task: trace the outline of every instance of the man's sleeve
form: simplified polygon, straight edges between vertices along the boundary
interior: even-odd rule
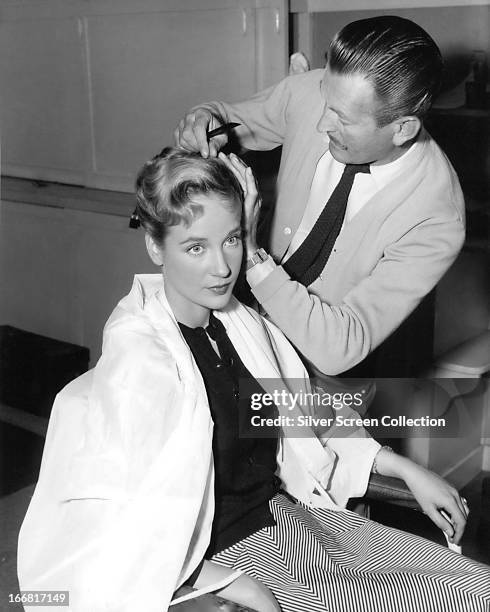
[[[233,104],[217,101],[201,104],[193,108],[193,112],[203,107],[224,122],[235,122],[241,125],[233,130],[243,147],[252,150],[270,150],[282,144],[286,132],[287,116],[291,90],[291,77],[287,77],[275,85],[258,93],[248,100]]]
[[[253,293],[272,320],[302,354],[322,372],[333,375],[343,372],[360,362],[395,330],[414,309],[423,297],[433,288],[455,259],[464,241],[464,228],[461,220],[442,223],[432,220],[414,227],[398,240],[387,246],[381,259],[368,277],[364,279],[347,293],[341,303],[332,305],[309,292],[301,283],[292,280],[281,266],[277,266],[263,279],[254,281],[252,274],[247,276]]]

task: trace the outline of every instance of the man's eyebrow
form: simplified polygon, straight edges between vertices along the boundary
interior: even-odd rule
[[[333,107],[329,106],[329,109],[336,113],[339,116],[343,119],[349,121],[349,117],[344,113],[341,111]],[[321,94],[326,103],[328,103],[328,102],[325,90],[323,83],[323,80],[320,80],[319,85]]]

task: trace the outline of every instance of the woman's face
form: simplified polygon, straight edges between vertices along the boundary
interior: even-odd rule
[[[147,235],[147,247],[153,262],[163,266],[162,271],[165,284],[165,292],[170,305],[178,321],[192,327],[207,326],[210,310],[218,310],[226,306],[230,299],[232,291],[241,267],[242,257],[241,222],[241,206],[238,202],[231,203],[214,194],[193,196],[192,203],[202,207],[202,211],[188,227],[182,223],[169,228],[161,249]]]

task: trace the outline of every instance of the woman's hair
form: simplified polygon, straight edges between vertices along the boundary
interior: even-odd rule
[[[382,16],[352,22],[343,28],[333,39],[327,54],[328,65],[331,71],[338,74],[360,74],[372,84],[381,104],[377,116],[377,124],[381,127],[404,115],[413,115],[421,118],[426,114],[439,90],[442,77],[443,62],[439,49],[433,40],[420,26],[409,20],[394,16]]]
[[[202,212],[202,206],[193,201],[195,196],[213,194],[222,199],[224,204],[231,207],[243,204],[243,193],[239,182],[223,161],[217,158],[203,158],[198,154],[170,147],[164,149],[161,153],[145,163],[138,173],[136,180],[136,196],[137,202],[136,213],[142,226],[158,245],[162,246],[168,227],[183,223],[188,227]]]

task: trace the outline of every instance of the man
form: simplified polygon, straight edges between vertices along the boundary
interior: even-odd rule
[[[353,22],[341,30],[330,44],[325,71],[317,70],[287,78],[249,100],[232,105],[216,101],[193,108],[176,129],[176,142],[184,148],[201,151],[201,155],[215,155],[228,140],[225,134],[208,142],[206,132],[228,121],[242,124],[234,130],[243,147],[264,150],[283,145],[279,175],[277,204],[271,230],[270,257],[256,246],[253,230],[247,238],[247,279],[255,296],[270,317],[311,364],[323,374],[339,374],[355,366],[392,334],[430,291],[453,262],[464,241],[464,202],[457,176],[444,154],[423,128],[423,120],[439,88],[442,70],[441,54],[431,37],[414,22],[390,15]]]

